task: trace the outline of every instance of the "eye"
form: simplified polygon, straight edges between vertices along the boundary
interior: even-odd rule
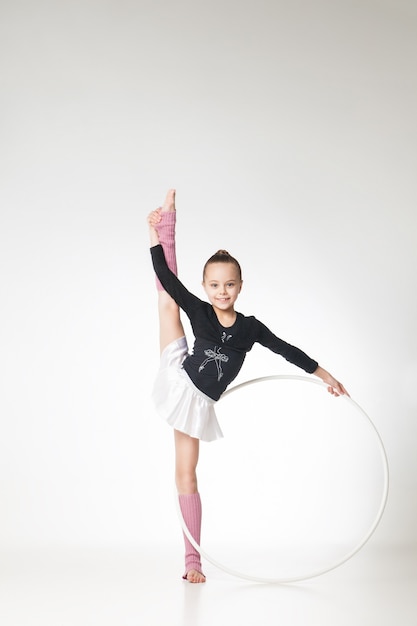
[[[232,283],[228,283],[227,286],[231,288],[234,287],[235,283],[231,282]]]

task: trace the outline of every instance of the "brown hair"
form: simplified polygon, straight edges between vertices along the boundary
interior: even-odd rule
[[[220,249],[208,259],[204,266],[203,271],[203,281],[206,273],[207,266],[213,263],[231,263],[235,266],[238,271],[239,279],[242,280],[242,276],[241,267],[238,261],[234,257],[229,254],[229,252],[223,249]]]

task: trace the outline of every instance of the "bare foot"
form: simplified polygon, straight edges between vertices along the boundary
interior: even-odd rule
[[[194,569],[192,569],[183,577],[191,583],[205,583],[206,581],[206,577],[200,572]]]
[[[164,203],[161,208],[161,211],[164,212],[175,211],[175,193],[176,193],[175,189],[170,189],[167,193]]]

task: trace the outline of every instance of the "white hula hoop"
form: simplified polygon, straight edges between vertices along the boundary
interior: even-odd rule
[[[387,503],[389,488],[389,468],[387,456],[382,439],[371,419],[358,403],[348,396],[340,396],[346,401],[350,403],[369,423],[375,436],[378,445],[382,464],[384,480],[381,501],[376,515],[370,527],[358,544],[345,555],[329,566],[303,575],[284,578],[275,578],[254,576],[227,567],[213,558],[194,540],[185,523],[181,510],[178,497],[175,498],[178,515],[184,533],[190,542],[203,558],[219,569],[235,577],[259,583],[280,584],[298,582],[320,576],[337,568],[353,557],[369,540],[375,531],[383,515]],[[281,380],[286,379],[303,381],[327,387],[323,382],[309,377],[293,375],[272,375],[248,380],[229,389],[223,394],[222,398],[244,387],[269,380]]]

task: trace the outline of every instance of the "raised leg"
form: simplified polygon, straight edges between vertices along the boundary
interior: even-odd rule
[[[164,203],[161,208],[151,214],[151,219],[149,219],[151,245],[161,244],[163,248],[168,265],[173,272],[177,274],[177,268],[175,248],[175,221],[176,217],[175,198],[175,190],[170,189],[167,194]],[[185,332],[181,320],[179,307],[164,289],[156,277],[156,281],[158,292],[158,307],[160,331],[160,351],[162,352],[171,342],[184,336]]]

